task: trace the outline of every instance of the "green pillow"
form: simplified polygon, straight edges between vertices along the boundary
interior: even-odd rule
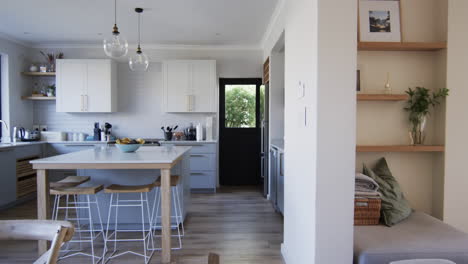
[[[378,191],[381,195],[382,203],[381,214],[381,218],[384,224],[388,226],[392,226],[407,218],[412,212],[409,202],[406,200],[400,186],[396,180],[392,175],[385,159],[386,158],[381,158],[377,163],[373,170],[369,169],[364,163],[363,169],[363,173],[376,181],[379,185],[379,189]]]

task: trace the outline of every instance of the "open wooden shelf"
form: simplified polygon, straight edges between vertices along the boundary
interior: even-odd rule
[[[447,42],[358,42],[358,50],[363,51],[436,51],[448,48],[447,47]]]
[[[41,96],[36,97],[30,96],[22,96],[21,98],[22,100],[26,100],[43,101],[49,101],[56,100],[56,97],[49,97],[45,96],[39,97]]]
[[[378,145],[372,146],[368,145],[364,146],[359,144],[356,148],[357,153],[358,152],[443,152],[445,151],[445,147],[440,145],[414,145],[416,146],[410,145]]]
[[[357,100],[360,101],[404,101],[408,99],[408,96],[405,94],[357,94]]]
[[[30,76],[56,76],[56,73],[54,72],[22,72],[23,75]]]

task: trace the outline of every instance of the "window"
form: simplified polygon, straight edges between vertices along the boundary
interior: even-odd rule
[[[225,127],[230,128],[256,128],[256,85],[225,85]]]

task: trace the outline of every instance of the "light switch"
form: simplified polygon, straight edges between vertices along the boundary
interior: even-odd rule
[[[298,99],[300,99],[304,97],[305,95],[305,83],[300,81],[299,81],[297,89],[297,93]]]

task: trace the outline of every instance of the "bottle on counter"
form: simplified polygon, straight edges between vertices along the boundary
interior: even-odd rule
[[[198,123],[197,127],[196,125],[196,140],[199,141],[203,141],[203,125],[202,127],[201,123]]]

